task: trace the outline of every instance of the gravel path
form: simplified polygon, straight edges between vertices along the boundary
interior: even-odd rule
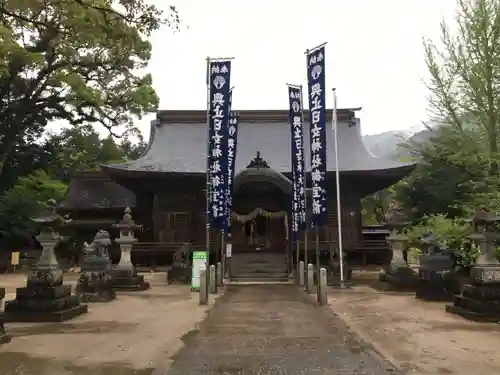
[[[197,331],[190,332],[184,339],[184,347],[174,356],[172,365],[166,375],[198,375],[205,374],[236,375],[271,374],[298,374],[387,375],[396,373],[388,364],[373,355],[347,331],[342,321],[327,309],[318,307],[303,293],[293,286],[287,285],[237,286],[233,284],[217,302]]]

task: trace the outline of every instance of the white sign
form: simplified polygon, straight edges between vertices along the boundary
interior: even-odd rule
[[[231,258],[232,256],[232,245],[231,243],[227,243],[226,246],[226,258]]]

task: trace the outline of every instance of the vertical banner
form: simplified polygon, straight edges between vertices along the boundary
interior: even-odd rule
[[[210,90],[209,117],[209,162],[210,184],[209,217],[209,222],[211,227],[222,229],[225,222],[226,211],[227,169],[228,171],[227,163],[227,135],[229,116],[230,94],[230,82],[231,60],[218,60],[209,62],[209,86]]]
[[[237,150],[237,139],[239,119],[239,114],[231,110],[229,118],[227,145],[228,146],[227,151],[228,160],[227,167],[227,179],[228,177],[227,186],[226,209],[226,227],[225,229],[228,234],[231,227],[231,218],[233,195],[233,184],[235,172],[235,165]]]
[[[295,242],[299,238],[298,233],[305,228],[306,218],[305,183],[305,172],[303,135],[302,112],[303,109],[301,87],[288,85],[289,107],[289,116],[291,136],[291,156],[293,192],[292,211],[292,238]]]
[[[312,193],[312,226],[319,226],[327,224],[327,200],[326,177],[326,119],[325,96],[325,47],[323,46],[307,52],[307,73],[309,106],[310,145],[311,167]]]
[[[239,119],[239,115],[232,110],[233,90],[231,88],[229,99],[229,121],[227,133],[227,162],[226,203],[226,210],[224,228],[225,232],[229,234],[231,223],[232,201],[232,190],[235,171],[234,170],[236,154],[237,138],[237,132]]]

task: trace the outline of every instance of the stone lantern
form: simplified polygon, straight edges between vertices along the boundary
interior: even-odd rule
[[[36,238],[42,246],[42,252],[32,271],[28,274],[26,287],[17,288],[15,300],[7,301],[5,305],[5,315],[7,321],[16,322],[48,322],[65,321],[87,312],[87,305],[81,305],[78,297],[71,295],[71,285],[63,285],[63,272],[60,268],[54,252],[55,247],[63,238],[59,233],[59,229],[71,220],[66,220],[55,212],[56,204],[55,200],[48,200],[45,213],[38,217],[32,219],[41,229],[39,234]]]
[[[386,239],[387,242],[392,252],[392,255],[390,264],[382,268],[379,275],[379,280],[388,283],[393,287],[397,289],[411,289],[415,287],[418,278],[416,272],[410,268],[405,259],[404,254],[409,240],[408,237],[403,234],[403,230],[408,224],[406,217],[399,209],[394,209],[386,216],[387,226],[391,233]]]
[[[6,332],[4,326],[4,316],[2,311],[0,309],[0,344],[6,343],[10,341],[10,337]],[[0,288],[0,306],[2,301],[5,296],[6,292],[5,293],[5,288]]]
[[[150,287],[149,283],[144,281],[144,277],[138,274],[131,260],[131,252],[133,244],[138,241],[133,232],[141,227],[141,225],[136,224],[131,215],[131,209],[127,207],[125,210],[123,218],[119,223],[114,225],[120,232],[120,236],[114,240],[115,242],[120,245],[121,253],[120,260],[113,270],[114,282],[114,289],[120,291],[140,291],[148,289]]]
[[[500,239],[500,234],[496,230],[495,225],[500,221],[499,217],[487,209],[483,208],[475,212],[474,216],[470,221],[472,224],[474,232],[469,238],[478,246],[480,252],[475,265],[471,270],[470,275],[470,283],[462,286],[461,295],[455,296],[453,305],[446,306],[446,311],[457,314],[472,320],[497,322],[500,321],[500,264],[496,257],[496,247],[495,243]]]
[[[424,300],[441,301],[451,300],[455,293],[459,292],[457,279],[454,270],[454,260],[451,256],[451,251],[440,246],[434,233],[429,233],[421,239],[421,245],[423,253],[420,257],[419,275],[419,279],[416,292],[416,297]]]
[[[111,243],[110,234],[106,231],[100,229],[97,233],[92,243],[89,245],[85,242],[84,255],[81,265],[81,270],[76,289],[76,293],[83,302],[108,302],[116,298],[116,294],[113,288],[113,279],[111,263],[108,252],[108,247]]]

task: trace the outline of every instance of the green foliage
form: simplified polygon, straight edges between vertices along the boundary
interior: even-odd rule
[[[179,21],[175,8],[171,7],[166,17],[154,5],[150,5],[144,0],[10,0],[0,2],[0,88],[2,104],[0,108],[0,177],[3,172],[3,165],[20,150],[39,139],[50,121],[61,120],[77,126],[86,123],[98,123],[115,133],[118,128],[128,130],[133,128],[133,119],[157,107],[158,98],[153,88],[151,75],[142,73],[151,57],[151,45],[146,38],[163,24],[177,29]]]
[[[4,196],[0,198],[0,243],[4,246],[22,246],[30,236],[34,234],[34,226],[29,217],[35,217],[43,212],[46,202],[50,199],[61,200],[66,190],[66,185],[60,181],[51,179],[45,171],[37,171],[36,173],[20,179],[18,184],[6,192]]]
[[[139,143],[133,143],[129,137],[124,137],[119,145],[111,135],[103,139],[99,136],[98,132],[90,125],[83,125],[63,129],[60,133],[50,134],[46,141],[47,158],[44,168],[48,170],[50,175],[67,182],[75,172],[85,170],[99,170],[102,164],[119,163],[123,162],[131,158],[135,160],[135,156],[142,151],[145,147],[139,132]]]
[[[361,202],[362,209],[363,223],[366,225],[374,225],[384,223],[386,220],[386,215],[388,211],[390,205],[393,201],[395,197],[395,190],[394,186],[388,188],[371,195],[363,198]]]
[[[408,144],[419,164],[410,177],[395,186],[396,199],[409,214],[410,218],[413,222],[419,222],[426,215],[445,214],[451,217],[460,217],[468,212],[462,205],[471,200],[474,195],[480,191],[478,183],[488,177],[489,168],[488,157],[485,152],[482,138],[475,126],[461,132],[449,125],[444,125],[435,130],[433,136],[424,144]],[[463,134],[467,135],[464,139]]]
[[[438,215],[426,216],[420,224],[412,226],[407,232],[410,242],[410,247],[415,252],[416,247],[421,249],[421,239],[428,233],[433,232],[439,244],[444,247],[448,248],[453,251],[457,259],[457,264],[463,268],[471,268],[479,254],[477,249],[467,237],[472,233],[472,226],[463,220],[459,219],[452,219],[438,213]]]

